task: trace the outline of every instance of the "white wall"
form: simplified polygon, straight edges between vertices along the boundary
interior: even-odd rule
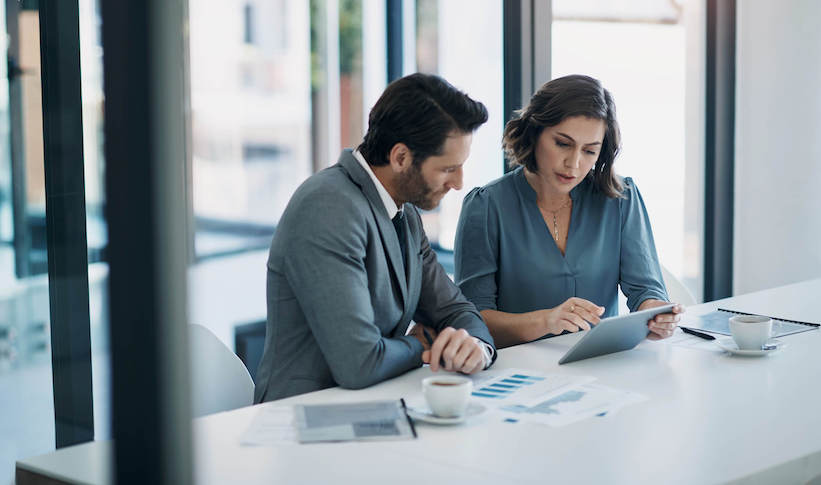
[[[818,25],[821,18],[821,3],[816,0],[786,0],[772,1],[740,0],[737,4],[736,129],[734,257],[733,294],[739,294],[821,276],[821,30]]]

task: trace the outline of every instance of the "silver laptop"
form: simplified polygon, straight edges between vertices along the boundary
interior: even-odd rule
[[[649,330],[647,324],[650,319],[661,313],[669,313],[675,304],[667,305],[618,316],[606,318],[593,327],[558,361],[559,365],[603,355],[632,349],[648,336]]]

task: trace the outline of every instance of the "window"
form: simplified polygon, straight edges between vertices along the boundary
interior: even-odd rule
[[[473,98],[485,104],[489,113],[489,119],[474,135],[469,158],[465,165],[463,190],[450,192],[443,198],[440,207],[423,215],[425,229],[432,244],[447,251],[440,253],[440,261],[449,272],[453,273],[452,258],[447,252],[453,249],[455,234],[463,198],[472,188],[483,185],[504,174],[501,141],[504,124],[503,107],[502,0],[417,0],[416,5],[416,64],[419,71],[440,75]]]
[[[0,483],[13,482],[14,460],[54,450],[55,432],[52,381],[49,300],[45,230],[45,182],[44,178],[38,11],[24,8],[16,1],[12,7],[0,9],[0,24],[4,46],[0,72],[0,410]]]
[[[190,66],[193,208],[196,233],[194,244],[197,257],[204,258],[254,249],[266,249],[276,224],[292,192],[311,172],[310,128],[311,124],[309,20],[309,6],[301,2],[258,1],[242,5],[234,2],[211,2],[192,0],[189,4],[190,32]],[[292,36],[286,44],[291,48],[283,50],[274,33],[288,24],[305,27],[287,29]],[[231,34],[246,29],[244,40],[242,35]],[[255,25],[266,25],[265,29],[255,30]]]
[[[702,292],[703,106],[703,6],[700,0],[679,1],[621,2],[554,0],[553,5],[552,46],[552,78],[578,73],[594,76],[614,95],[622,135],[623,149],[615,165],[617,173],[634,178],[642,194],[650,216],[660,261],[689,288],[699,301]]]

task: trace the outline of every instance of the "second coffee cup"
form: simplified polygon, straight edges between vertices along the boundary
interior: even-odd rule
[[[744,350],[761,350],[762,346],[768,341],[771,336],[772,328],[772,320],[768,317],[753,315],[739,315],[730,318],[729,325],[732,336],[739,349]]]

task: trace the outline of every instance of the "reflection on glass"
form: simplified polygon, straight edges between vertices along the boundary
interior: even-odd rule
[[[360,143],[364,135],[363,116],[363,66],[362,57],[363,37],[362,20],[363,16],[362,7],[362,0],[341,0],[339,7],[339,50],[340,90],[340,139],[341,143],[340,150],[344,148],[355,147]]]
[[[309,11],[307,3],[282,0],[265,0],[238,2],[211,2],[203,0],[191,0],[189,4],[191,125],[192,139],[193,204],[196,227],[195,249],[198,257],[210,256],[267,247],[274,228],[292,192],[310,173],[310,116]]]
[[[312,43],[311,2],[283,0],[244,0],[225,2],[189,0],[189,29],[192,175],[191,190],[193,201],[195,261],[189,272],[189,321],[209,327],[229,348],[234,349],[234,329],[236,325],[265,319],[265,262],[272,235],[291,195],[312,172]]]
[[[107,241],[107,227],[105,217],[105,197],[104,184],[105,168],[103,131],[104,123],[103,65],[99,3],[95,0],[80,0],[78,5],[79,11],[80,58],[83,130],[84,169],[87,217],[86,221],[89,267],[88,271],[89,285],[89,303],[92,358],[93,411],[94,413],[95,439],[107,439],[111,437],[111,410],[110,359],[108,313],[108,265],[104,258]]]
[[[700,32],[688,23],[688,10],[698,9],[698,1],[680,2],[656,1],[635,3],[583,2],[556,0],[553,5],[552,46],[552,74],[554,78],[573,73],[582,73],[598,78],[615,97],[623,138],[623,149],[615,165],[618,174],[633,177],[642,193],[652,222],[657,250],[662,264],[683,281],[697,298],[701,294],[700,217],[699,188],[703,183],[701,174],[693,169],[701,164],[700,154],[688,152],[689,139],[703,135],[687,131],[688,117],[697,116],[688,105],[688,83],[697,82],[704,63],[695,64],[688,56],[688,42]]]
[[[503,124],[502,0],[418,0],[416,9],[417,23],[417,67],[420,72],[427,72],[440,75],[475,99],[484,103],[488,109],[490,119],[474,134],[470,156],[465,164],[463,189],[446,195],[438,209],[424,214],[423,219],[426,231],[431,243],[445,250],[452,250],[462,199],[474,187],[483,185],[503,174],[503,160],[501,148],[501,136]],[[452,263],[445,253],[439,260],[449,272],[453,272]]]
[[[45,230],[45,193],[42,136],[42,116],[40,96],[40,64],[38,12],[16,2],[8,2],[6,8],[0,9],[0,28],[4,56],[0,61],[0,163],[0,411],[0,483],[10,483],[14,477],[14,460],[54,450],[55,445],[54,414],[52,390],[49,301]],[[19,203],[14,207],[15,194]]]

